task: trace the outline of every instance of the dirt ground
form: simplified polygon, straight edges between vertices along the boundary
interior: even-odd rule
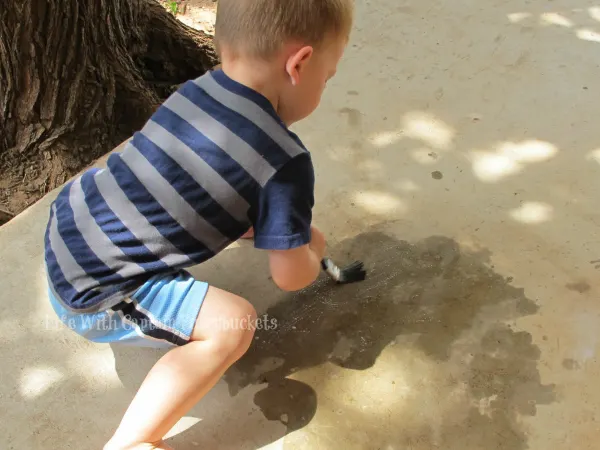
[[[197,30],[203,31],[210,35],[214,35],[214,26],[216,18],[216,14],[217,2],[212,0],[188,0],[177,2],[178,5],[176,17],[183,23]],[[160,0],[163,5],[169,10],[170,1]]]

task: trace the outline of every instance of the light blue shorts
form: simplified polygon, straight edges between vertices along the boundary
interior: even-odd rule
[[[153,276],[129,298],[107,310],[95,313],[79,313],[68,310],[50,293],[50,301],[61,322],[78,334],[93,342],[102,343],[119,343],[139,346],[161,348],[186,345],[189,341],[201,307],[209,287],[208,283],[197,281],[186,271]]]

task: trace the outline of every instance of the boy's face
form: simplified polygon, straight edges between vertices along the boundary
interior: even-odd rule
[[[296,61],[287,67],[290,78],[294,80],[283,93],[280,99],[279,114],[287,125],[302,120],[311,114],[318,106],[327,83],[336,73],[338,64],[343,54],[348,41],[346,37],[329,38],[321,47],[313,49],[306,47],[300,51],[311,49],[300,61]]]

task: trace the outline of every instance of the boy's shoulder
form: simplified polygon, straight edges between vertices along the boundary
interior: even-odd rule
[[[213,70],[198,78],[185,83],[161,105],[141,132],[153,139],[162,129],[194,151],[199,153],[220,150],[233,159],[263,186],[272,176],[291,160],[301,155],[308,155],[308,151],[298,136],[289,130],[279,117],[271,103],[261,94],[233,80],[220,70]]]

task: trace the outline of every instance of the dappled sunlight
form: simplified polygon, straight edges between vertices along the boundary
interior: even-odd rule
[[[354,193],[354,201],[359,205],[369,212],[373,214],[385,215],[393,213],[406,213],[407,208],[403,201],[386,192],[380,191],[365,191],[361,192]]]
[[[495,153],[487,152],[471,152],[471,159],[474,173],[479,180],[486,182],[496,182],[510,175],[518,173],[522,168],[518,163],[507,156]]]
[[[416,192],[421,190],[420,186],[415,183],[414,181],[410,180],[400,180],[402,181],[397,181],[392,184],[394,188],[404,192]]]
[[[435,386],[435,381],[440,375],[439,368],[435,361],[416,348],[406,344],[400,345],[398,341],[403,338],[395,338],[382,352],[368,371],[358,370],[348,370],[342,367],[332,366],[327,367],[328,376],[321,382],[320,391],[326,394],[330,390],[343,393],[341,399],[345,405],[373,414],[380,414],[387,415],[392,407],[396,413],[412,414],[415,409],[421,410],[424,405],[417,407],[413,404],[415,400],[435,395],[436,387],[429,390],[426,386]],[[354,344],[342,337],[331,354],[343,360],[345,355],[350,354]],[[410,408],[406,408],[407,401],[411,403]]]
[[[479,414],[483,416],[487,416],[487,417],[492,419],[494,410],[493,404],[497,399],[499,395],[495,394],[488,397],[484,397],[478,400],[477,401],[477,407]]]
[[[486,253],[486,247],[482,243],[477,236],[469,232],[465,233],[463,231],[458,238],[457,236],[457,241],[463,249],[469,252],[474,254],[481,253]]]
[[[327,367],[327,376],[321,383],[319,391],[324,397],[325,407],[333,408],[333,412],[342,415],[347,414],[350,408],[365,415],[375,422],[381,419],[387,421],[391,417],[405,426],[419,422],[434,424],[439,413],[454,411],[461,405],[466,405],[470,398],[464,383],[457,382],[448,372],[449,366],[443,367],[430,356],[414,347],[402,337],[398,337],[385,348],[380,356],[368,370],[349,370],[338,367]],[[342,340],[338,345],[346,346]],[[344,409],[339,408],[343,404]]]
[[[323,391],[327,392],[330,386],[333,391],[342,392],[342,399],[346,405],[351,405],[362,411],[377,414],[383,413],[392,407],[398,408],[412,396],[419,394],[414,391],[414,380],[409,380],[416,375],[407,374],[402,360],[399,361],[395,358],[378,357],[373,366],[369,368],[368,372],[357,370],[348,370],[336,367],[331,367],[332,374],[323,383]],[[427,364],[419,364],[420,369],[426,368],[432,370]],[[419,378],[426,377],[427,373],[423,372],[418,374]],[[372,382],[375,376],[378,382]],[[343,343],[343,338],[338,344]],[[404,351],[409,355],[410,351]],[[388,352],[387,348],[384,352]]]
[[[542,26],[557,26],[565,28],[574,28],[580,26],[573,31],[575,35],[578,39],[590,42],[600,42],[600,32],[589,28],[581,27],[589,24],[590,20],[580,20],[579,23],[567,17],[565,13],[553,12],[545,12],[535,16],[531,13],[525,12],[516,12],[507,15],[508,20],[513,24],[518,24],[530,18],[538,17],[538,24]],[[600,6],[592,6],[586,10],[590,18],[600,22]],[[585,13],[585,9],[577,8],[570,10],[570,14],[577,13]]]
[[[197,30],[203,31],[211,35],[214,35],[214,25],[216,21],[216,11],[209,8],[199,6],[191,5],[188,3],[185,8],[185,14],[180,14],[184,11],[181,11],[177,16],[178,20],[188,26]]]
[[[508,14],[508,18],[511,23],[518,23],[532,16],[532,14],[531,13],[523,12],[518,12],[514,13]]]
[[[239,248],[242,246],[239,240],[233,242],[228,246],[223,250],[226,251],[227,251]]]
[[[531,201],[523,203],[520,207],[515,209],[510,212],[510,216],[517,221],[526,224],[537,224],[546,222],[552,219],[553,212],[553,208],[552,206],[542,202],[535,202]]]
[[[377,148],[386,148],[404,139],[410,139],[422,142],[426,146],[414,149],[411,153],[412,159],[421,164],[426,165],[434,163],[438,156],[433,150],[438,151],[450,150],[456,131],[442,120],[429,113],[417,111],[413,111],[404,115],[401,121],[401,125],[399,129],[395,131],[382,131],[374,133],[368,138],[368,142],[373,146]],[[329,154],[333,160],[339,161],[349,157],[348,154],[340,154],[336,151]]]
[[[543,13],[540,17],[540,22],[545,25],[555,25],[569,28],[573,26],[573,22],[565,17],[557,13]]]
[[[537,163],[549,160],[555,156],[558,152],[557,147],[550,143],[544,141],[534,140],[529,140],[520,143],[508,142],[503,143],[498,146],[495,152],[475,151],[471,153],[471,159],[474,173],[481,181],[488,182],[493,182],[498,181],[506,177],[520,172],[523,168],[525,164]]]
[[[24,369],[19,381],[19,393],[26,399],[33,399],[41,395],[64,378],[63,373],[54,367],[30,367]]]
[[[185,416],[179,420],[175,425],[163,438],[165,440],[169,439],[175,436],[184,432],[197,424],[202,421],[202,419],[194,417],[189,416]]]
[[[600,42],[600,33],[597,32],[589,29],[579,29],[576,33],[577,37],[582,40],[593,42]]]
[[[386,147],[395,143],[399,141],[402,137],[402,132],[382,132],[376,134],[369,139],[370,143],[379,148]]]
[[[455,131],[441,120],[428,113],[422,112],[412,112],[405,115],[402,122],[403,124],[404,135],[409,138],[418,139],[439,150],[445,150],[449,148],[455,135]]]
[[[546,161],[556,155],[558,149],[553,144],[543,141],[533,140],[517,143],[509,142],[502,144],[499,148],[499,152],[510,157],[514,160],[521,163],[529,163]]]
[[[588,160],[592,160],[600,164],[600,148],[589,152],[586,158]]]

